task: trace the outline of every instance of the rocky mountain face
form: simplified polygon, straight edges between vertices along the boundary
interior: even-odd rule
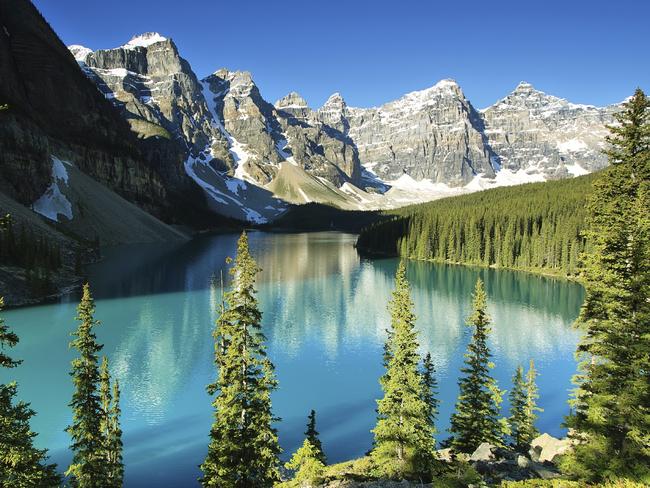
[[[385,181],[394,181],[405,175],[415,180],[425,180],[454,187],[463,187],[479,175],[488,180],[496,177],[497,172],[504,168],[519,175],[520,182],[564,177],[586,173],[605,167],[607,160],[601,152],[607,130],[605,125],[613,122],[612,114],[618,106],[601,108],[574,104],[534,89],[530,84],[523,82],[508,96],[490,107],[478,112],[465,97],[460,88],[453,80],[444,80],[428,89],[410,93],[399,99],[376,108],[349,108],[339,93],[332,95],[318,112],[320,119],[350,137],[356,146],[363,166]]]
[[[6,105],[0,113],[0,189],[23,204],[31,204],[45,191],[52,177],[51,156],[54,151],[73,160],[79,167],[127,198],[160,215],[166,212],[160,202],[165,200],[166,190],[161,180],[141,156],[128,126],[81,73],[69,52],[30,2],[1,0],[0,7],[0,68],[2,75],[0,86],[0,105]]]
[[[531,174],[536,173],[548,178],[558,178],[582,174],[603,168],[607,163],[607,157],[601,152],[605,145],[606,126],[614,121],[612,115],[618,107],[612,106],[603,108],[587,105],[578,105],[536,90],[528,83],[522,81],[510,95],[482,111],[482,115],[485,122],[485,131],[490,145],[499,156],[499,166],[516,172],[522,170]]]
[[[425,179],[454,186],[461,186],[467,183],[477,174],[494,177],[493,162],[495,155],[487,141],[481,116],[465,98],[459,86],[453,80],[443,80],[427,90],[410,93],[399,99],[376,108],[365,109],[348,107],[339,94],[333,95],[318,112],[321,119],[335,125],[355,143],[364,166],[384,180],[394,180],[405,174],[417,180]]]

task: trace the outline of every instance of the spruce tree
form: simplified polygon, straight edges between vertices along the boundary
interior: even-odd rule
[[[405,265],[401,262],[396,273],[396,288],[389,306],[391,318],[391,326],[384,357],[388,360],[386,373],[380,380],[384,395],[378,402],[378,419],[374,432],[374,447],[371,456],[381,475],[391,478],[396,478],[430,476],[434,461],[434,433],[428,418],[429,408],[424,399],[423,383],[419,369],[420,357],[417,351],[418,345],[413,308]]]
[[[218,374],[216,381],[208,386],[208,393],[216,396],[213,402],[214,420],[210,433],[208,453],[201,467],[204,476],[200,481],[205,486],[236,488],[260,488],[271,487],[279,478],[279,447],[276,430],[271,426],[277,419],[272,413],[270,394],[277,388],[273,365],[266,355],[265,338],[261,330],[261,312],[258,306],[255,287],[256,276],[260,270],[249,251],[247,233],[242,233],[238,243],[236,260],[230,271],[233,278],[232,289],[225,294],[221,304],[214,333],[215,345],[215,364]]]
[[[435,368],[430,353],[427,353],[423,361],[422,368],[423,366],[422,377],[423,399],[427,407],[427,419],[434,435],[436,433],[435,422],[436,422],[440,403],[437,396],[438,392],[438,387]]]
[[[523,452],[527,451],[531,442],[539,433],[535,426],[535,421],[537,417],[536,412],[541,410],[536,403],[538,396],[536,382],[536,371],[534,367],[534,363],[531,359],[529,369],[524,377],[524,371],[522,366],[518,366],[513,377],[513,387],[509,394],[510,406],[510,416],[508,420],[509,428],[513,446],[516,450]]]
[[[98,389],[100,381],[100,374],[97,355],[103,346],[98,343],[93,329],[100,323],[94,319],[95,307],[89,285],[85,283],[81,301],[77,309],[78,328],[73,334],[74,338],[69,345],[80,353],[72,362],[72,370],[70,374],[73,379],[74,391],[70,405],[73,411],[73,422],[66,429],[72,439],[70,448],[73,453],[73,460],[66,474],[70,476],[73,485],[82,488],[98,488],[106,486],[108,473],[104,450],[105,440],[101,430],[102,406]]]
[[[323,466],[327,464],[326,457],[324,453],[322,448],[322,444],[319,438],[319,433],[316,429],[316,412],[312,409],[308,417],[307,430],[306,428],[305,434],[306,438],[316,450],[318,459],[322,462]]]
[[[103,448],[104,452],[104,458],[107,470],[107,488],[121,487],[123,483],[122,442],[121,437],[122,433],[119,420],[121,413],[119,405],[120,397],[119,385],[116,379],[111,385],[107,358],[105,356],[102,361],[100,372],[100,399],[102,408],[100,429],[103,437],[104,444]]]
[[[319,485],[322,481],[324,470],[324,465],[319,456],[321,452],[318,448],[311,443],[309,439],[305,439],[302,446],[295,452],[289,462],[285,463],[285,468],[295,472],[292,485],[299,487],[311,487]]]
[[[495,379],[489,374],[494,365],[490,360],[492,356],[487,343],[488,336],[490,332],[490,319],[486,312],[487,298],[482,281],[478,279],[473,296],[473,312],[468,321],[468,325],[472,327],[473,333],[465,358],[465,365],[461,370],[463,375],[459,381],[460,392],[456,405],[456,410],[451,419],[450,431],[452,435],[451,444],[453,449],[460,452],[471,453],[484,441],[497,446],[503,445],[504,425],[499,415],[503,392],[499,390]]]
[[[34,448],[33,441],[37,434],[30,429],[29,423],[35,412],[29,408],[29,404],[21,401],[15,402],[17,391],[17,384],[13,382],[8,384],[0,384],[0,486],[4,487],[27,488],[41,488],[58,486],[61,480],[56,471],[56,465],[47,463],[47,450]],[[4,320],[0,317],[0,367],[11,368],[18,366],[20,361],[15,360],[5,353],[5,348],[15,347],[19,340],[17,335],[10,331]],[[5,303],[0,296],[0,310]]]
[[[594,246],[585,257],[585,277],[586,298],[577,321],[586,331],[576,353],[581,361],[573,403],[574,411],[567,421],[582,442],[562,466],[568,473],[594,481],[613,476],[625,476],[650,481],[650,339],[650,102],[642,90],[638,89],[634,95],[615,116],[618,124],[610,127],[608,156],[610,165],[595,182],[588,208],[589,238]]]

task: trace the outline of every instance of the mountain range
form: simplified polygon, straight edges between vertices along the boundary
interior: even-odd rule
[[[607,165],[603,153],[606,129],[619,105],[604,107],[577,104],[543,93],[523,81],[509,95],[483,110],[475,108],[455,81],[448,79],[375,108],[350,107],[340,93],[333,93],[322,107],[314,109],[295,91],[272,103],[265,100],[249,72],[220,69],[200,80],[173,41],[155,32],[138,35],[119,47],[94,51],[80,45],[65,46],[29,0],[1,1],[0,66],[4,73],[0,88],[0,163],[0,192],[86,240],[99,237],[108,244],[140,239],[152,234],[177,234],[168,224],[197,228],[215,227],[229,218],[256,223],[272,222],[294,204],[317,202],[348,210],[379,210],[497,186],[563,178],[591,172]],[[149,214],[148,225],[129,231],[92,224],[101,199],[81,181],[98,183],[116,212],[134,214],[129,204]]]
[[[209,207],[220,214],[259,223],[274,219],[285,211],[288,203],[323,202],[348,210],[387,208],[496,186],[569,177],[588,173],[606,166],[606,157],[602,154],[606,125],[613,122],[612,114],[618,106],[599,107],[575,104],[537,90],[523,81],[507,97],[480,111],[474,107],[454,80],[443,80],[427,89],[406,94],[399,99],[374,108],[349,107],[340,93],[334,93],[321,108],[313,109],[294,91],[272,104],[263,98],[250,73],[220,69],[200,81],[173,41],[155,32],[136,36],[118,48],[93,51],[80,45],[68,46],[85,74],[117,109],[141,138],[170,139],[185,154],[184,173],[204,190]]]

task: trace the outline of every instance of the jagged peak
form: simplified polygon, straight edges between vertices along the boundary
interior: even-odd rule
[[[492,105],[480,110],[482,112],[494,109],[507,110],[512,109],[519,110],[523,108],[528,109],[537,105],[541,105],[545,106],[547,110],[570,109],[595,110],[599,108],[593,105],[577,104],[568,101],[567,99],[548,94],[535,88],[531,83],[525,81],[521,81],[512,92]]]
[[[206,79],[212,76],[226,80],[232,81],[237,80],[241,82],[248,82],[253,83],[252,75],[249,71],[235,70],[231,70],[225,67],[219,69],[215,71],[209,76]]]
[[[79,44],[75,44],[67,46],[68,49],[73,55],[78,62],[85,62],[89,54],[93,52],[91,49]]]
[[[304,109],[309,108],[307,102],[298,92],[292,91],[282,98],[276,101],[274,104],[275,107],[281,109],[291,108],[292,109]]]
[[[455,80],[450,78],[446,79],[442,79],[432,86],[428,88],[408,93],[402,97],[407,99],[418,98],[427,98],[432,95],[436,95],[443,93],[461,97],[463,96],[461,88]]]
[[[147,32],[139,35],[133,36],[131,40],[122,46],[120,47],[127,49],[132,49],[138,47],[148,47],[153,44],[160,42],[163,42],[168,40],[167,38],[156,32]]]
[[[346,103],[344,98],[343,97],[339,92],[336,92],[329,96],[329,97],[323,105],[323,108],[330,106],[346,106]]]
[[[536,91],[531,83],[521,80],[515,89],[515,91],[529,91],[533,90]]]
[[[439,89],[443,89],[447,88],[458,89],[460,88],[456,80],[449,78],[445,79],[443,79],[439,81],[432,87],[430,88]]]

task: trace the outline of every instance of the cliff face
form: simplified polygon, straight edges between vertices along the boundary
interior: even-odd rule
[[[66,153],[83,170],[127,198],[155,213],[163,216],[166,192],[162,181],[151,166],[144,162],[128,125],[80,71],[73,57],[31,3],[25,0],[0,0],[0,69],[3,73],[0,88],[0,102],[8,106],[0,115],[0,162],[2,166],[2,188],[23,204],[30,204],[44,191],[51,176],[49,160],[53,152]]]
[[[485,121],[485,132],[491,146],[498,155],[500,165],[513,171],[523,170],[550,178],[556,178],[573,176],[601,169],[607,165],[607,158],[603,151],[607,132],[606,125],[614,122],[613,113],[619,107],[613,106],[601,108],[589,105],[574,104],[534,89],[529,83],[521,82],[510,95],[482,111],[482,115]]]
[[[483,131],[483,122],[479,114],[465,98],[459,86],[453,80],[443,80],[430,88],[422,91],[410,93],[399,99],[376,108],[365,109],[348,107],[338,93],[333,95],[318,112],[322,121],[332,123],[353,140],[359,152],[359,157],[364,165],[384,180],[394,180],[405,174],[417,180],[426,179],[455,186],[466,184],[477,174],[483,174],[487,177],[494,177],[493,161],[495,156]]]

